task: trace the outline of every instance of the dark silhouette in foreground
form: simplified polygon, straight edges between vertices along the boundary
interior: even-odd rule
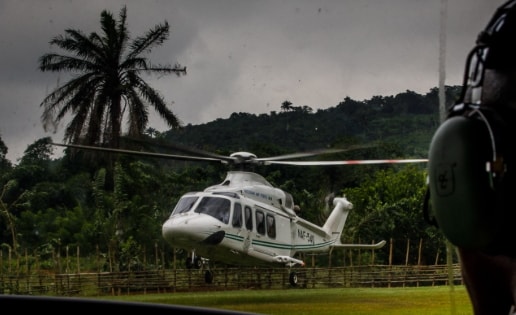
[[[449,111],[446,119],[435,133],[430,147],[429,164],[429,203],[435,215],[434,223],[438,226],[449,241],[457,247],[464,282],[470,297],[475,315],[499,315],[515,314],[516,296],[516,234],[514,230],[516,215],[516,144],[513,138],[516,133],[516,51],[514,40],[516,36],[516,0],[507,2],[498,9],[484,31],[480,33],[475,46],[467,58],[462,97]]]

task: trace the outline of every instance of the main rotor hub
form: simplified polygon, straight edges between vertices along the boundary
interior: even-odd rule
[[[231,154],[230,157],[234,159],[235,163],[247,163],[255,160],[258,157],[254,154],[249,152],[240,151],[242,152],[236,152]]]

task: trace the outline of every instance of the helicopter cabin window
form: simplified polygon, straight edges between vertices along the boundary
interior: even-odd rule
[[[289,193],[285,192],[285,207],[291,209],[293,208],[294,204],[292,195]]]
[[[276,233],[275,218],[273,215],[267,214],[266,218],[268,219],[266,220],[267,226],[267,234],[270,238],[274,238],[276,237]]]
[[[257,233],[262,234],[260,235],[265,235],[265,216],[263,212],[258,210],[256,212],[256,223]]]
[[[176,214],[184,213],[189,211],[198,199],[198,197],[194,196],[187,196],[181,198],[174,209],[171,215],[172,216]]]
[[[229,222],[230,208],[230,200],[224,198],[214,197],[205,197],[201,199],[199,204],[195,210],[196,213],[201,213],[209,215],[226,224],[230,223]]]
[[[232,220],[232,226],[238,228],[242,227],[242,207],[240,203],[235,203],[234,206],[234,210]]]
[[[252,211],[250,207],[246,206],[244,212],[245,210],[245,215],[246,229],[250,231],[253,229],[252,215]]]

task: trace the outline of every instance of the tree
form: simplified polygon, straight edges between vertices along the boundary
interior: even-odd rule
[[[39,139],[32,144],[30,144],[24,152],[24,155],[21,160],[19,164],[33,164],[37,163],[40,164],[47,163],[50,161],[53,151],[53,147],[51,146],[52,140],[50,137],[45,137]]]
[[[437,251],[441,249],[444,239],[429,225],[424,221],[422,213],[423,202],[426,190],[426,171],[414,164],[397,168],[391,168],[377,171],[371,176],[367,175],[358,187],[345,189],[344,193],[353,204],[353,209],[348,218],[348,222],[344,234],[348,240],[356,241],[357,239],[368,240],[384,239],[404,242],[411,239],[413,245],[417,245],[420,238],[425,240],[425,251],[422,258],[427,262],[432,262]],[[394,250],[395,263],[401,263],[406,251],[402,246],[396,246]],[[417,250],[412,250],[411,261],[417,261]],[[387,261],[387,252],[382,252],[378,257]]]
[[[0,173],[4,174],[6,172],[10,170],[12,166],[10,162],[7,158],[7,155],[8,149],[0,136]]]
[[[9,231],[11,238],[12,244],[11,248],[17,256],[18,250],[18,246],[16,228],[16,217],[12,213],[12,209],[18,200],[10,204],[4,202],[4,196],[8,190],[10,190],[13,185],[15,185],[15,181],[10,181],[4,185],[1,191],[0,196],[0,223],[5,220],[6,229]],[[0,234],[0,240],[3,240],[2,234]]]
[[[286,101],[282,102],[281,106],[281,110],[287,112],[291,110],[292,108],[292,102],[291,102],[287,100],[284,100]]]
[[[78,75],[57,88],[46,97],[41,104],[44,109],[42,121],[46,130],[51,126],[55,127],[68,113],[74,116],[66,128],[64,138],[65,142],[72,143],[80,142],[90,145],[108,145],[117,149],[122,132],[122,123],[126,118],[128,127],[128,134],[132,136],[142,135],[148,123],[148,107],[152,106],[172,128],[180,128],[180,121],[167,106],[159,92],[149,86],[141,77],[141,73],[173,74],[179,76],[186,73],[186,68],[176,63],[174,67],[166,65],[152,65],[143,54],[151,52],[154,47],[162,44],[169,37],[169,26],[167,22],[157,25],[145,34],[129,42],[129,33],[126,26],[126,7],[122,7],[118,22],[113,17],[112,13],[104,10],[101,14],[101,24],[102,34],[92,33],[88,36],[79,30],[66,29],[65,34],[54,37],[49,43],[70,53],[69,55],[54,53],[44,54],[39,60],[39,70],[57,72],[68,71]]]

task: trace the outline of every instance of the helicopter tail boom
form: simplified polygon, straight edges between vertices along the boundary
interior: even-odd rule
[[[335,207],[331,213],[323,227],[323,229],[327,234],[331,235],[332,239],[336,240],[331,248],[361,249],[377,249],[382,248],[386,243],[385,239],[377,243],[369,244],[345,244],[341,243],[340,238],[350,210],[354,207],[345,197],[340,197],[338,198],[334,198],[333,203]]]
[[[385,240],[379,241],[381,242],[370,244],[335,244],[331,247],[334,248],[354,249],[379,249],[383,247],[386,243],[386,241]]]

